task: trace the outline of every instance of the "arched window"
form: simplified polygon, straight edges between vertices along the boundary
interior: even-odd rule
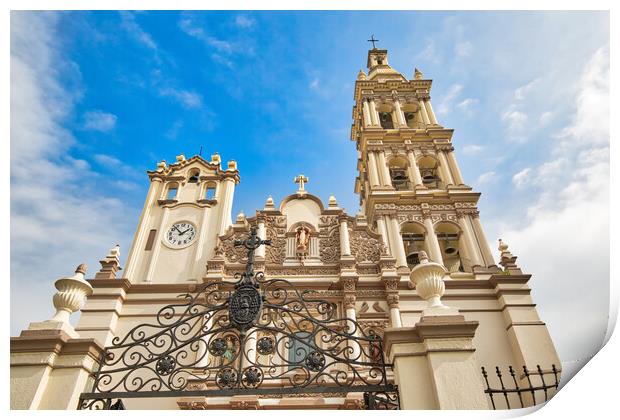
[[[428,253],[425,241],[425,231],[424,227],[416,223],[405,223],[401,229],[401,233],[408,267],[412,268],[419,264],[419,252],[424,251]]]
[[[188,183],[197,183],[199,182],[199,178],[200,172],[198,169],[194,169],[190,171],[188,179]]]
[[[443,184],[438,172],[438,164],[437,160],[430,156],[424,156],[418,161],[418,165],[423,185],[431,189],[437,189],[442,188]]]
[[[411,185],[407,171],[408,162],[405,158],[400,156],[392,158],[389,162],[389,170],[392,183],[393,187],[398,191],[411,190]]]
[[[456,225],[446,222],[440,222],[435,226],[435,230],[439,244],[440,249],[442,254],[442,258],[445,266],[449,272],[463,272],[471,270],[471,265],[467,258],[463,255],[463,250],[465,246],[460,230]]]
[[[407,103],[402,105],[402,109],[407,127],[412,128],[423,128],[421,123],[420,118],[417,112],[417,106],[411,103]]]
[[[176,183],[172,183],[168,185],[168,186],[166,194],[166,200],[176,200],[178,191],[178,184]]]
[[[392,116],[391,112],[385,111],[380,111],[379,113],[380,123],[382,128],[387,129],[393,129],[394,127]]]

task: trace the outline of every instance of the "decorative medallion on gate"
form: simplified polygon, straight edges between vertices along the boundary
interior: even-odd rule
[[[184,302],[167,305],[160,310],[153,321],[135,326],[123,337],[114,338],[101,357],[98,371],[94,373],[92,390],[80,396],[79,409],[110,409],[123,406],[120,398],[219,397],[238,395],[285,395],[335,394],[355,392],[364,393],[365,407],[369,409],[398,409],[398,389],[388,379],[389,364],[385,363],[381,337],[371,329],[363,328],[354,320],[338,317],[338,302],[320,299],[315,291],[298,289],[285,279],[266,279],[263,273],[253,271],[254,252],[259,246],[271,244],[256,237],[256,230],[252,229],[249,239],[235,242],[235,246],[245,246],[248,257],[245,272],[236,276],[237,282],[220,281],[204,284],[191,294],[182,295]]]
[[[229,303],[229,311],[230,321],[239,328],[239,330],[244,331],[251,327],[253,323],[257,320],[262,310],[262,298],[256,288],[252,285],[245,284],[239,287],[230,298]]]

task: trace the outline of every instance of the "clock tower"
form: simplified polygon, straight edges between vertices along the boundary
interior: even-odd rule
[[[229,161],[226,169],[222,169],[220,155],[214,154],[209,162],[197,155],[187,160],[183,155],[177,156],[175,163],[167,165],[165,161],[158,163],[156,170],[147,172],[151,183],[129,254],[123,276],[132,283],[164,283],[199,282],[205,272],[206,261],[211,257],[217,241],[218,234],[222,235],[231,223],[231,215],[234,190],[240,179],[235,161]]]

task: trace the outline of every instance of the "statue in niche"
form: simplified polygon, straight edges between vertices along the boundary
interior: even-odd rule
[[[302,225],[296,229],[296,244],[297,252],[303,254],[307,253],[310,236],[310,231],[307,227]]]

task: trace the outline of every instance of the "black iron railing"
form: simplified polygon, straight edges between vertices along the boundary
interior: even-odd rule
[[[529,371],[526,366],[523,366],[523,373],[519,374],[509,365],[508,372],[511,379],[505,380],[504,375],[497,365],[495,369],[499,387],[492,387],[489,382],[489,375],[484,367],[482,367],[482,374],[484,378],[486,386],[485,392],[490,398],[493,409],[500,409],[504,408],[511,409],[516,402],[515,394],[518,398],[521,408],[535,405],[543,402],[543,394],[544,396],[544,401],[548,401],[553,390],[557,390],[559,383],[559,372],[554,364],[550,370],[544,371],[538,364],[536,371]],[[498,394],[503,396],[505,407],[497,407],[495,398]],[[502,400],[500,396],[498,403]]]

